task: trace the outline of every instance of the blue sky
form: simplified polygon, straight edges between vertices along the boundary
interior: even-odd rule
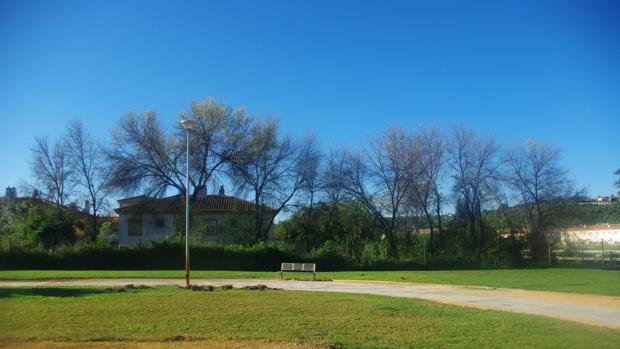
[[[279,118],[285,131],[298,136],[312,128],[324,146],[363,144],[370,136],[395,124],[413,128],[421,124],[434,124],[448,128],[455,124],[469,125],[481,133],[495,134],[502,144],[510,145],[534,138],[563,148],[563,162],[577,182],[593,195],[614,193],[612,172],[620,166],[620,1],[428,1],[390,2],[282,1],[276,2],[236,1],[207,2],[155,1],[0,1],[0,189],[30,179],[29,148],[35,135],[60,136],[68,120],[82,119],[97,137],[105,139],[123,113],[154,109],[171,125],[192,100],[211,96],[224,103],[244,106],[253,114],[270,114]]]

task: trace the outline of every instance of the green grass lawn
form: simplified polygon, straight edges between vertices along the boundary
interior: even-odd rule
[[[321,278],[360,280],[371,280],[405,282],[422,283],[467,285],[552,291],[599,294],[608,295],[620,295],[620,271],[614,270],[551,268],[549,269],[508,269],[486,270],[430,271],[344,272],[326,272],[316,274]],[[184,278],[184,272],[167,270],[155,271],[96,271],[64,270],[20,270],[18,271],[0,271],[0,279],[12,279],[16,280],[35,279],[78,278]],[[211,271],[192,271],[192,277],[199,278],[276,278],[276,272]],[[286,273],[285,277],[308,277],[308,273]]]
[[[410,299],[365,295],[283,291],[270,291],[218,290],[211,292],[195,292],[169,287],[156,288],[118,293],[104,293],[102,288],[0,288],[0,342],[49,340],[62,341],[153,341],[201,339],[226,340],[261,339],[354,347],[479,348],[617,348],[620,341],[620,331],[535,316],[496,311],[474,309]]]

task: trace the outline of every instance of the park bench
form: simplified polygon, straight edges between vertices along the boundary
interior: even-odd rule
[[[283,272],[309,272],[313,273],[313,280],[316,280],[316,263],[281,263],[281,269],[278,273],[280,279],[283,279]]]

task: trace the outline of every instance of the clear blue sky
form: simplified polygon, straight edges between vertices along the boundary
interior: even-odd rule
[[[313,128],[325,146],[344,144],[355,146],[364,143],[370,135],[391,125],[435,124],[446,127],[456,124],[466,124],[483,133],[494,133],[502,144],[515,144],[532,137],[563,148],[564,164],[580,186],[585,186],[592,195],[614,193],[612,172],[620,166],[620,1],[456,1],[384,2],[289,1],[271,2],[246,1],[196,2],[168,1],[0,1],[0,189],[30,178],[29,149],[34,135],[60,136],[68,120],[81,118],[98,137],[105,138],[124,112],[155,109],[171,124],[191,100],[210,96],[230,105],[244,105],[252,113],[270,113],[280,119],[285,131],[298,135]]]

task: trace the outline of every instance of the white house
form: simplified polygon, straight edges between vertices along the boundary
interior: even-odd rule
[[[562,240],[567,240],[573,242],[598,243],[602,240],[606,243],[613,244],[620,243],[620,224],[599,224],[595,225],[584,225],[569,227],[560,231]]]
[[[117,241],[120,246],[132,246],[136,244],[159,240],[179,234],[184,234],[185,228],[185,198],[179,195],[163,198],[153,198],[145,196],[140,196],[118,200],[119,208],[115,210],[119,215],[118,237]],[[198,196],[191,204],[191,220],[192,232],[198,232],[202,240],[223,243],[232,243],[241,238],[243,234],[248,232],[249,225],[253,222],[256,207],[254,203],[235,197],[226,195],[222,186],[218,195]],[[266,219],[270,220],[275,213],[275,209],[264,206]]]

